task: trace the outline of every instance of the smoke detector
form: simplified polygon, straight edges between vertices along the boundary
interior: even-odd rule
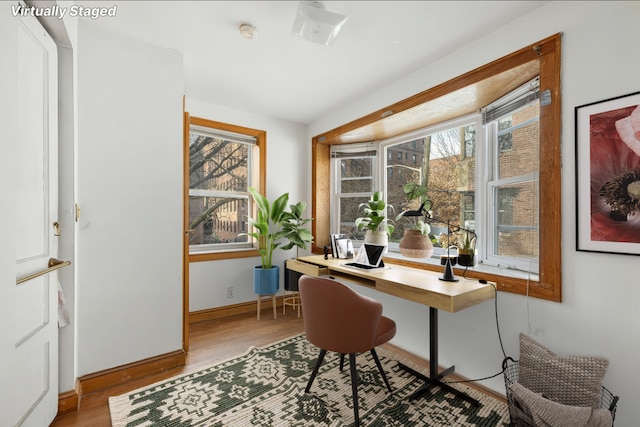
[[[250,40],[254,38],[256,36],[257,32],[257,28],[254,26],[250,24],[246,23],[242,23],[239,27],[239,29],[241,36],[245,38]]]

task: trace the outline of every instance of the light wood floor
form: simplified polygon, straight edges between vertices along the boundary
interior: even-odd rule
[[[263,310],[261,320],[257,321],[254,313],[243,314],[220,319],[201,322],[190,325],[190,350],[184,366],[89,394],[82,397],[78,412],[56,418],[50,426],[55,427],[77,426],[82,427],[111,427],[111,422],[108,403],[108,397],[123,394],[155,382],[181,374],[195,371],[244,353],[250,347],[260,347],[303,332],[303,321],[294,310],[288,310],[284,316],[279,311],[278,318],[274,320],[269,310]],[[403,355],[411,360],[424,366],[426,373],[428,364],[426,360],[406,352],[390,344],[382,345]],[[488,392],[494,397],[502,397],[494,393]]]

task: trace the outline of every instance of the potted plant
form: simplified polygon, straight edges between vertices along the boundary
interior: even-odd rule
[[[475,245],[476,235],[472,231],[466,230],[463,235],[461,239],[459,239],[458,250],[458,264],[462,266],[473,266],[475,261]]]
[[[387,208],[394,209],[391,205],[387,206],[385,202],[381,191],[375,191],[368,202],[361,203],[358,207],[359,210],[363,209],[365,216],[356,218],[355,221],[355,227],[359,230],[366,229],[364,240],[365,243],[388,245],[388,237],[394,232],[394,226],[386,216],[386,212]]]
[[[416,183],[408,183],[403,186],[403,190],[409,201],[420,200],[420,205],[418,209],[413,209],[405,210],[396,217],[396,221],[404,219],[409,222],[411,227],[404,230],[404,234],[399,244],[400,253],[405,256],[412,258],[429,258],[433,253],[433,245],[430,239],[429,234],[431,230],[430,225],[422,219],[427,213],[430,207],[430,202],[427,196],[427,187]]]
[[[311,218],[302,218],[303,214],[307,207],[306,202],[301,201],[296,204],[289,207],[289,211],[285,213],[283,228],[285,233],[285,237],[290,242],[281,248],[287,250],[296,247],[296,257],[298,257],[300,247],[306,250],[307,244],[313,242],[313,236],[306,226],[311,220]],[[286,291],[298,292],[298,279],[302,274],[293,270],[285,270],[285,281],[284,286]]]
[[[289,243],[282,248],[286,250],[296,247],[296,258],[300,248],[305,249],[307,248],[307,244],[313,242],[313,236],[306,226],[311,220],[311,218],[302,218],[303,214],[307,207],[306,202],[301,201],[296,204],[289,206],[289,211],[285,212],[285,216],[284,220],[283,229],[285,233],[285,238],[289,240]]]
[[[254,231],[245,234],[254,237],[258,243],[258,248],[261,258],[261,265],[254,267],[254,292],[259,295],[272,295],[278,292],[279,286],[279,267],[273,265],[272,260],[273,253],[280,245],[287,232],[284,227],[287,218],[286,209],[289,196],[286,192],[270,203],[256,188],[248,188],[257,207],[255,218],[249,218],[249,222]]]

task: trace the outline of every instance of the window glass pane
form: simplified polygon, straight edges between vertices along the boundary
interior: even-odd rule
[[[437,248],[440,244],[437,238],[443,232],[444,236],[441,240],[446,242],[446,222],[450,221],[452,225],[475,229],[475,185],[474,181],[475,167],[475,141],[476,125],[471,123],[430,134],[418,139],[387,147],[406,155],[398,156],[397,161],[389,160],[385,166],[393,171],[393,175],[387,173],[387,201],[395,207],[396,215],[404,210],[418,208],[420,201],[408,202],[403,190],[404,184],[411,182],[420,182],[428,187],[428,196],[431,202],[431,208],[434,219],[431,224],[431,236]],[[396,224],[396,228],[390,241],[400,241],[405,229],[412,226],[409,220],[401,219]],[[402,159],[411,159],[414,154],[419,162],[417,166]]]
[[[496,211],[497,225],[495,231],[496,235],[494,241],[496,246],[494,250],[496,255],[512,257],[534,259],[538,259],[538,218],[536,182],[525,182],[516,184],[501,186],[496,188],[497,212]]]
[[[340,159],[340,193],[368,193],[373,191],[373,180],[372,159],[370,156],[365,158],[346,158]]]
[[[362,216],[362,212],[357,210],[359,205],[368,201],[370,196],[369,195],[361,197],[340,197],[339,201],[340,205],[340,213],[339,228],[338,232],[347,235],[350,239],[360,240],[364,239],[365,230],[357,231],[355,228],[355,219],[360,216]]]
[[[511,115],[498,120],[498,143],[500,148],[499,163],[499,179],[528,174],[538,170],[539,141],[539,103],[537,102],[515,112]]]
[[[242,199],[226,197],[215,197],[189,196],[189,213],[190,245],[203,245],[227,243],[249,243],[248,236],[238,236],[238,234],[247,232],[247,225],[248,199]]]
[[[192,132],[190,136],[190,162],[189,189],[199,189],[229,191],[239,191],[246,192],[248,188],[248,144],[240,143]]]
[[[195,127],[190,131],[189,162],[189,242],[191,251],[211,251],[224,249],[243,243],[242,247],[250,247],[251,243],[248,237],[238,235],[248,231],[248,215],[250,211],[250,201],[247,193],[251,178],[250,173],[252,144],[227,139],[223,136],[215,134],[215,128],[210,134]]]
[[[397,154],[386,162],[387,176],[387,184],[386,193],[387,203],[393,207],[395,211],[388,211],[388,217],[392,219],[401,212],[408,209],[415,209],[419,208],[419,200],[409,202],[404,194],[403,187],[406,183],[413,182],[421,182],[422,172],[422,167],[424,156],[424,138],[418,139],[396,144],[386,149],[391,149]],[[390,239],[391,242],[399,242],[408,223],[404,225],[404,221],[398,221],[396,225],[396,229]],[[410,162],[405,159],[412,159]],[[415,156],[415,163],[413,159]]]
[[[476,130],[475,125],[469,125],[464,127],[464,131],[465,155],[467,157],[471,157],[475,156],[476,140]]]

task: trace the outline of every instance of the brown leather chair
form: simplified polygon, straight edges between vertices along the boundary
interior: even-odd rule
[[[376,353],[375,347],[389,341],[396,335],[396,325],[394,321],[382,315],[382,305],[378,301],[360,294],[341,283],[331,279],[303,275],[299,280],[299,290],[302,304],[305,334],[309,342],[320,348],[320,353],[305,390],[308,393],[328,350],[341,354],[340,367],[342,371],[345,353],[349,355],[355,426],[359,425],[357,390],[357,374],[355,360],[356,354],[369,351],[374,359],[388,390],[393,392]]]

